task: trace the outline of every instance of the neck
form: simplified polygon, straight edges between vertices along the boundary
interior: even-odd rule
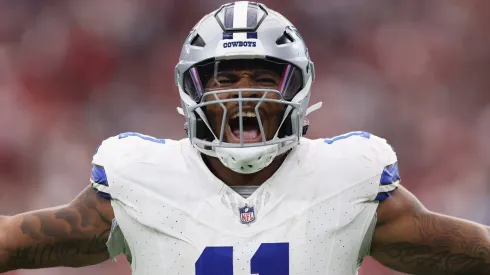
[[[241,174],[233,171],[223,165],[219,159],[211,157],[204,155],[202,155],[203,160],[214,175],[226,184],[230,186],[258,186],[264,183],[268,179],[277,171],[284,161],[288,153],[276,157],[272,162],[272,163],[260,171],[256,173],[250,174]]]

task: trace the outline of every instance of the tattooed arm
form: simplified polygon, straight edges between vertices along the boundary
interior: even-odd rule
[[[17,269],[31,269],[58,266],[76,267],[97,264],[109,258],[105,243],[108,238],[112,220],[114,216],[110,201],[98,196],[92,187],[88,187],[76,198],[69,204],[64,206],[31,212],[9,217],[0,217],[0,273]]]
[[[380,203],[378,210],[378,220],[373,238],[371,255],[381,263],[386,266],[405,273],[426,275],[433,274],[466,274],[477,275],[490,274],[490,227],[464,220],[438,214],[426,210],[416,198],[404,188],[400,188],[394,192],[392,197]]]

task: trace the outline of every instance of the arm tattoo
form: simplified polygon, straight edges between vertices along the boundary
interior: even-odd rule
[[[401,265],[410,267],[410,269],[419,274],[456,274],[458,275],[469,274],[475,275],[480,274],[490,274],[490,242],[488,229],[478,225],[461,222],[459,220],[437,215],[413,215],[415,225],[418,230],[420,240],[415,244],[408,242],[402,242],[387,244],[382,250],[387,256]],[[429,270],[435,273],[428,273]]]
[[[26,246],[21,248],[17,248],[16,250],[9,254],[9,261],[8,265],[25,268],[34,267],[48,267],[53,265],[49,263],[57,264],[62,263],[69,266],[74,266],[78,265],[74,261],[81,255],[87,255],[105,252],[105,243],[107,239],[104,235],[109,232],[109,228],[100,235],[94,235],[92,239],[88,243],[83,241],[74,241],[67,243],[57,243],[42,245]]]
[[[108,258],[106,243],[110,232],[111,220],[98,209],[101,199],[90,190],[86,190],[69,205],[62,208],[46,210],[23,214],[20,230],[27,244],[9,252],[6,266],[12,269],[23,268],[33,268],[57,266],[77,266],[94,264]]]

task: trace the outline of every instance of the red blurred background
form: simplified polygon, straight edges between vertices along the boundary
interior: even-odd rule
[[[306,41],[317,70],[317,80],[314,84],[312,102],[323,101],[325,107],[311,116],[310,138],[327,137],[354,130],[365,130],[386,138],[397,150],[404,185],[412,191],[432,210],[490,224],[490,90],[490,38],[487,28],[490,24],[490,0],[443,1],[405,0],[267,0],[267,5],[285,15],[294,23]],[[67,203],[88,184],[92,155],[101,140],[121,132],[135,131],[164,138],[184,138],[183,120],[174,109],[180,104],[172,73],[183,41],[194,24],[204,15],[225,2],[220,0],[1,0],[0,9],[0,214],[9,215],[25,211]],[[63,275],[102,274],[130,274],[128,265],[122,257],[117,263],[107,262],[99,266],[80,269],[61,268],[33,271],[19,271],[7,273],[11,275],[37,274]],[[381,267],[372,260],[366,260],[359,275],[385,275],[400,274]]]

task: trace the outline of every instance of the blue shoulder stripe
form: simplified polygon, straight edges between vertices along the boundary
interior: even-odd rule
[[[361,132],[357,131],[359,132],[352,132],[342,135],[331,138],[328,138],[324,140],[325,143],[330,144],[334,143],[336,141],[348,138],[354,136],[360,136],[364,138],[369,139],[370,138],[372,134],[367,132]]]
[[[127,133],[123,133],[119,134],[118,139],[123,139],[129,137],[137,137],[142,139],[145,140],[157,143],[165,144],[165,139],[160,139],[145,135],[135,132],[125,132]]]
[[[91,180],[96,183],[99,184],[107,186],[109,186],[108,183],[107,176],[105,170],[103,166],[96,165],[94,164],[92,168],[91,176]]]
[[[399,170],[398,168],[398,164],[397,162],[393,164],[385,167],[381,176],[380,183],[380,185],[388,185],[400,180]]]

